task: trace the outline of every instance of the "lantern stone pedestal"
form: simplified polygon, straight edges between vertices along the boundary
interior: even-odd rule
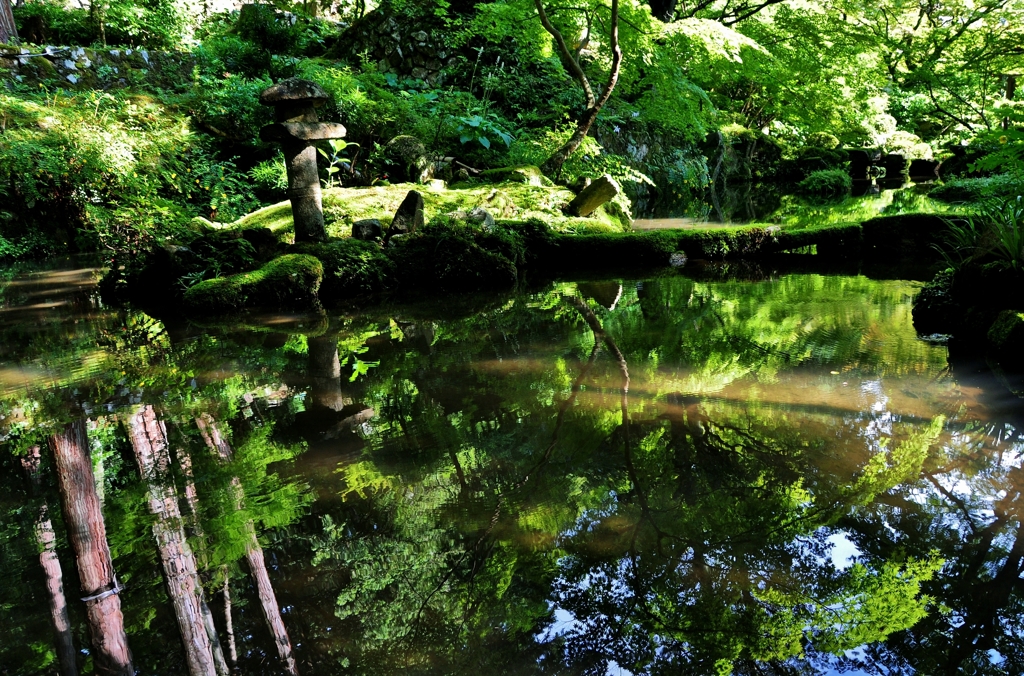
[[[316,150],[312,141],[342,138],[346,133],[345,127],[337,123],[325,123],[318,120],[316,109],[328,100],[328,95],[319,85],[307,80],[292,78],[279,82],[260,93],[260,104],[273,106],[275,113],[275,123],[262,128],[259,135],[262,140],[281,144],[285,157],[289,188],[287,193],[292,206],[296,242],[323,242],[327,239],[322,210],[322,196],[317,167]]]

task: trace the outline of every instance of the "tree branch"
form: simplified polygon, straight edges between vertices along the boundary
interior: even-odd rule
[[[578,62],[574,58],[561,33],[553,25],[550,21],[544,8],[542,0],[534,0],[535,5],[542,25],[549,34],[553,37],[566,65],[573,75],[580,83],[585,92],[588,108],[595,106],[595,97],[588,79]],[[613,0],[613,13],[617,14],[617,0]]]

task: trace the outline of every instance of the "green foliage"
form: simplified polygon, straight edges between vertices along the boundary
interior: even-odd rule
[[[1024,201],[1020,195],[1013,199],[995,203],[988,206],[982,211],[982,217],[988,221],[991,227],[992,243],[992,252],[996,258],[1012,269],[1017,271],[1024,270]]]
[[[825,150],[832,150],[836,148],[840,145],[839,139],[830,133],[824,132],[815,132],[807,136],[806,146],[814,148],[819,148]]]
[[[1006,198],[1015,196],[1021,192],[1024,187],[1019,178],[1010,174],[998,174],[993,176],[981,177],[953,178],[943,180],[942,184],[931,189],[928,193],[929,197],[949,202],[960,203],[966,203],[982,201],[993,198]]]
[[[852,180],[848,172],[842,169],[826,169],[812,172],[797,185],[802,193],[809,195],[828,197],[842,196],[848,194],[852,188]]]
[[[102,33],[106,44],[154,49],[172,49],[180,47],[192,34],[195,19],[186,4],[177,0],[145,0],[141,2],[126,0],[111,0],[102,7]],[[101,29],[96,16],[90,9],[69,7],[51,0],[33,0],[14,8],[16,21],[23,31],[27,23],[39,24],[51,44],[92,46],[101,42]]]
[[[97,41],[98,35],[95,25],[90,19],[88,10],[79,8],[67,8],[64,3],[56,1],[34,1],[23,3],[13,8],[16,24],[23,35],[27,23],[41,23],[50,37],[51,41],[57,44],[78,45],[89,45]]]

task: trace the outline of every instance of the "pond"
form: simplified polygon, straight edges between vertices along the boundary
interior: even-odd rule
[[[242,674],[338,674],[957,673],[1018,673],[1023,667],[1020,582],[1024,561],[1021,401],[986,367],[915,335],[910,304],[921,282],[840,275],[732,273],[718,269],[672,271],[646,278],[556,282],[518,294],[448,298],[442,304],[394,305],[327,317],[271,316],[193,325],[103,306],[94,287],[97,270],[81,267],[7,273],[0,295],[0,615],[0,674],[92,673],[105,660],[129,660],[139,674],[211,673],[233,661]],[[67,473],[77,456],[80,476]]]
[[[793,184],[773,184],[741,183],[713,187],[701,195],[679,194],[676,198],[639,208],[633,227],[640,230],[671,228],[697,228],[756,223],[783,226],[802,226],[851,221],[861,222],[875,217],[908,213],[942,213],[951,209],[948,204],[929,198],[926,193],[935,185],[931,183],[900,185],[899,181],[894,182],[878,181],[855,181],[852,193],[844,197],[815,199],[796,194]]]

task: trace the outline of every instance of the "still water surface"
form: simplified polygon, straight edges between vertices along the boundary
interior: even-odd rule
[[[945,345],[917,338],[909,314],[919,282],[805,274],[709,279],[674,273],[649,279],[554,283],[530,294],[448,300],[445,306],[398,306],[326,317],[269,317],[201,326],[164,323],[140,313],[102,307],[93,286],[97,271],[77,268],[8,276],[0,296],[0,674],[69,673],[67,645],[77,673],[92,673],[97,663],[89,634],[117,631],[91,621],[67,524],[69,508],[56,468],[54,435],[84,429],[97,509],[83,517],[106,533],[132,665],[141,674],[188,674],[205,649],[246,674],[407,674],[1018,673],[1024,666],[1020,587],[1024,563],[1021,404],[998,380],[951,361]],[[66,603],[67,628],[55,632],[53,606]],[[191,628],[200,638],[187,653],[180,636]],[[55,559],[64,585],[53,585]]]

